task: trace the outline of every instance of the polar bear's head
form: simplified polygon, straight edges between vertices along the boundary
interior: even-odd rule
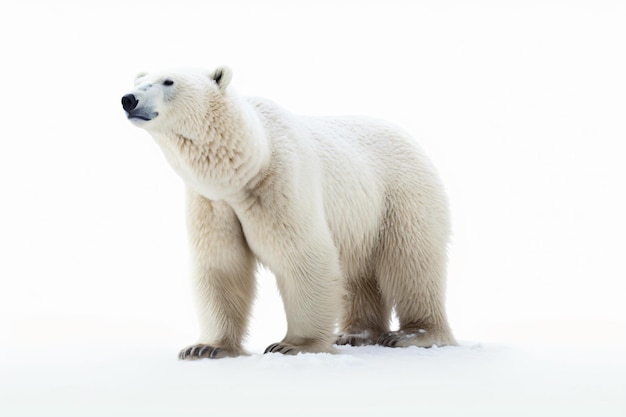
[[[188,185],[207,198],[222,199],[239,192],[263,166],[267,165],[270,153],[269,147],[259,120],[245,102],[227,88],[232,77],[232,71],[225,66],[212,71],[198,70],[179,70],[137,75],[133,90],[121,98],[122,105],[128,118],[133,124],[146,130],[160,147],[169,163]]]
[[[129,93],[123,96],[121,101],[128,118],[132,123],[149,131],[162,131],[183,129],[187,126],[198,126],[206,123],[207,111],[216,104],[230,82],[233,73],[228,67],[220,67],[211,72],[200,70],[178,70],[170,72],[148,73],[138,74],[135,80],[135,88]]]

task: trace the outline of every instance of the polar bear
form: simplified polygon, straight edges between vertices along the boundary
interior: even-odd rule
[[[150,133],[175,171],[183,179],[187,189],[187,220],[192,256],[192,273],[201,333],[198,343],[181,350],[180,359],[218,358],[244,355],[243,343],[255,294],[255,271],[257,262],[269,268],[275,275],[285,309],[288,330],[283,340],[270,345],[264,353],[334,352],[333,345],[381,345],[390,347],[455,345],[444,306],[449,218],[447,199],[434,168],[410,136],[390,123],[359,117],[306,117],[292,114],[267,99],[241,97],[229,88],[233,72],[225,66],[212,70],[179,70],[137,75],[134,89],[121,99],[129,121]],[[390,332],[391,313],[395,310],[400,328]]]

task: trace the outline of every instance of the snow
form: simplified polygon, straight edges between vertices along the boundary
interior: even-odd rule
[[[397,415],[402,416],[624,416],[626,411],[626,331],[620,322],[511,322],[506,324],[507,331],[494,325],[474,341],[463,340],[455,347],[416,348],[338,347],[339,354],[263,355],[264,348],[285,333],[284,317],[275,307],[280,301],[273,285],[262,285],[247,346],[251,356],[216,360],[178,361],[178,351],[194,340],[193,326],[148,320],[127,320],[71,315],[11,319],[7,341],[0,350],[0,416],[92,417],[117,415],[140,416],[318,416],[322,415],[363,416]],[[265,272],[259,278],[261,284],[271,277]]]
[[[78,342],[70,346],[45,347],[35,344],[3,356],[2,368],[0,416],[104,416],[121,415],[144,416],[294,416],[346,415],[363,416],[399,415],[404,416],[519,416],[538,415],[561,416],[623,416],[625,411],[626,365],[622,351],[598,348],[586,352],[573,345],[565,348],[551,349],[544,347],[529,349],[504,345],[462,342],[460,346],[428,349],[413,348],[395,349],[376,347],[339,347],[340,354],[302,354],[294,357],[256,352],[247,357],[189,362],[176,360],[176,352],[170,346],[132,343],[126,345]]]
[[[626,416],[626,323],[624,241],[626,234],[626,196],[624,192],[626,141],[626,7],[622,1],[402,1],[208,2],[194,1],[20,2],[8,0],[0,16],[2,47],[2,137],[0,145],[0,416],[266,416]],[[197,332],[189,285],[183,187],[149,136],[126,121],[119,102],[137,72],[168,66],[212,66],[226,64],[235,70],[232,86],[244,94],[269,97],[291,110],[306,114],[362,114],[388,119],[416,135],[437,166],[450,196],[454,234],[449,263],[448,312],[459,347],[428,349],[341,348],[338,355],[261,355],[265,347],[282,339],[287,325],[272,275],[263,270],[259,275],[258,296],[247,342],[250,357],[186,363],[177,360],[178,350],[196,341]]]

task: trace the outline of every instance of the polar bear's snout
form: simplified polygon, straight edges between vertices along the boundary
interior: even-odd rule
[[[127,117],[132,121],[149,121],[155,118],[159,113],[153,110],[151,106],[143,105],[139,105],[142,100],[137,98],[135,94],[130,93],[123,96],[121,100],[122,105],[123,109],[127,112]]]
[[[123,96],[121,101],[124,110],[129,113],[137,107],[138,101],[134,95],[132,94],[128,94]]]

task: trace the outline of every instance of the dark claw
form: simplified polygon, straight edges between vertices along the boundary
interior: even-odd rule
[[[397,347],[400,342],[404,343],[408,340],[416,339],[417,338],[416,334],[410,333],[403,330],[393,331],[387,333],[383,335],[378,339],[377,344],[384,346],[391,347]]]
[[[291,347],[288,345],[284,345],[280,343],[274,343],[267,348],[264,353],[278,353],[287,354],[295,349],[292,345]]]
[[[226,349],[215,347],[208,345],[196,345],[183,349],[179,354],[179,359],[184,360],[188,359],[192,360],[196,359],[207,358],[213,359],[226,357],[229,356],[237,356],[237,353]]]
[[[367,330],[362,332],[352,333],[344,333],[339,335],[335,343],[338,345],[363,346],[375,344],[375,342],[380,344],[384,336],[384,335],[374,341],[372,338],[375,332],[371,330]]]
[[[216,358],[219,354],[223,352],[223,350],[219,348],[213,348],[209,354],[209,356],[208,357],[212,359]]]
[[[275,348],[277,348],[279,345],[279,343],[275,343],[271,345],[264,351],[265,355],[267,353],[273,353]]]
[[[191,347],[185,350],[181,351],[181,355],[180,357],[181,359],[185,359],[189,357],[190,356],[193,349],[193,347]]]
[[[377,342],[378,345],[386,346],[390,346],[392,347],[396,345],[397,343],[397,334],[393,332],[389,332],[380,336]]]

